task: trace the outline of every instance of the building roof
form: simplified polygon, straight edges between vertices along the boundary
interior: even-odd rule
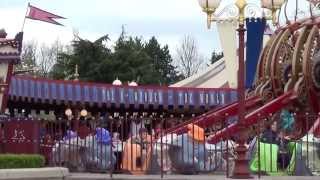
[[[23,32],[18,33],[14,39],[6,39],[6,35],[7,35],[4,30],[1,30],[0,35],[0,63],[6,62],[19,63],[20,61],[20,57],[22,45]]]

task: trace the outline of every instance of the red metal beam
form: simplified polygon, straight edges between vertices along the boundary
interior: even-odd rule
[[[292,102],[293,100],[297,98],[292,90],[275,99],[256,110],[252,112],[245,116],[244,124],[247,128],[248,127],[255,124],[260,120],[261,120],[265,117],[280,110]],[[214,144],[222,140],[222,139],[226,139],[232,134],[236,133],[239,129],[241,125],[237,122],[232,124],[208,138],[208,143],[210,143]]]
[[[228,117],[236,115],[237,113],[239,102],[235,102],[227,106],[217,109],[208,112],[200,116],[183,123],[175,127],[171,128],[166,131],[166,134],[171,133],[175,133],[179,134],[183,133],[187,131],[187,125],[193,123],[201,127],[204,127],[212,125],[215,123],[221,122],[225,120],[227,116]],[[247,110],[255,106],[259,103],[261,102],[261,98],[257,96],[255,96],[248,99],[247,99],[245,104]]]

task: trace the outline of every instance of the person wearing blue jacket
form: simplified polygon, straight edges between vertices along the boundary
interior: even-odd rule
[[[114,166],[116,162],[116,158],[113,152],[112,151],[112,140],[109,131],[104,128],[98,126],[95,130],[95,134],[93,142],[90,144],[88,157],[91,162],[100,170],[106,170],[110,169]]]

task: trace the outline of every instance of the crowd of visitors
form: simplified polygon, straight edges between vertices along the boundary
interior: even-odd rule
[[[128,118],[119,118],[115,119],[110,117],[104,117],[88,118],[86,119],[82,117],[76,120],[74,119],[63,121],[61,118],[59,121],[53,122],[42,121],[41,124],[40,133],[43,143],[49,143],[53,144],[59,140],[67,141],[72,138],[78,137],[83,139],[89,135],[93,135],[101,140],[97,143],[109,144],[112,146],[114,154],[116,157],[115,169],[120,170],[123,159],[124,144],[129,138],[131,143],[140,145],[142,149],[141,152],[146,153],[147,146],[156,141],[160,137],[164,130],[181,123],[181,119],[151,119],[134,117]],[[285,134],[287,131],[280,130],[278,122],[282,123],[282,121],[277,120],[264,130],[261,131],[261,142],[271,144],[275,144],[279,146],[279,155],[278,161],[279,167],[284,168],[288,166],[291,156],[287,149],[289,138]],[[225,127],[226,123],[219,123],[212,126],[204,128],[206,137],[207,136],[211,135]],[[291,125],[287,112],[281,114],[286,117],[286,129],[290,129]],[[142,160],[138,159],[136,163],[140,167],[142,164]],[[257,134],[255,133],[251,133],[252,136],[251,141]],[[238,119],[233,118],[232,123]]]

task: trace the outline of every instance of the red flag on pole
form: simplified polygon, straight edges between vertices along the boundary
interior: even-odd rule
[[[33,6],[29,4],[28,6],[29,8],[29,12],[27,16],[25,17],[27,18],[35,20],[43,21],[46,22],[58,25],[63,25],[54,20],[55,18],[60,19],[65,19],[65,18],[54,14],[38,8]]]

